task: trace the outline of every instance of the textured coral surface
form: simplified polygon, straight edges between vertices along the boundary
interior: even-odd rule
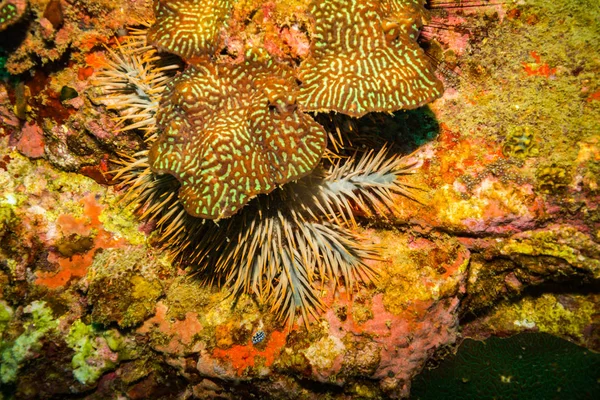
[[[436,79],[423,51],[395,22],[396,14],[405,15],[393,6],[388,10],[378,1],[350,0],[328,0],[314,3],[310,11],[315,20],[315,28],[312,54],[300,65],[299,78],[303,83],[298,100],[309,111],[328,111],[332,110],[354,116],[362,116],[369,112],[413,108],[423,105],[438,97],[442,90],[441,82]],[[392,1],[390,5],[404,1]]]
[[[269,63],[249,60],[242,64],[233,66],[226,65],[190,67],[170,83],[157,116],[158,127],[163,132],[150,151],[149,160],[153,171],[172,174],[182,183],[178,197],[189,214],[204,218],[217,219],[229,217],[258,194],[271,192],[278,186],[306,175],[314,169],[325,149],[326,133],[310,116],[303,113],[287,98],[295,89],[295,81],[290,71]]]
[[[337,127],[393,140],[421,166],[408,182],[424,190],[418,192],[419,203],[398,195],[397,213],[358,218],[357,233],[380,248],[381,259],[368,264],[380,274],[377,282],[351,291],[323,282],[319,296],[326,309],[316,318],[287,327],[252,296],[231,297],[228,289],[208,284],[180,269],[155,243],[153,222],[141,222],[133,208],[120,202],[124,189],[111,184],[115,155],[142,149],[143,138],[135,132],[121,131],[111,111],[94,101],[92,81],[108,56],[103,44],[113,48],[128,26],[150,19],[153,9],[172,18],[156,28],[155,36],[179,21],[178,6],[189,1],[166,2],[89,0],[29,1],[29,12],[0,33],[0,396],[23,399],[56,398],[276,398],[408,398],[412,379],[425,367],[436,364],[466,337],[479,339],[525,332],[549,332],[592,350],[600,351],[599,293],[600,273],[600,117],[600,11],[596,0],[538,0],[460,8],[432,0],[429,17],[418,12],[420,1],[352,1],[382,19],[371,51],[379,55],[399,46],[396,29],[416,35],[425,16],[424,45],[445,84],[445,96],[426,107],[389,114],[370,114]],[[353,58],[370,68],[372,59],[352,52],[354,42],[340,42],[341,48],[310,53],[321,35],[338,34],[316,27],[310,9],[329,9],[341,2],[239,0],[207,2],[227,25],[197,27],[196,51],[203,45],[221,59],[241,61],[252,44],[262,43],[273,58],[298,65],[299,71],[334,55]],[[203,54],[187,52],[195,39],[173,38],[157,45],[199,63]],[[230,105],[215,108],[214,118],[236,118],[241,111]],[[287,115],[298,123],[314,124],[311,114],[294,109]],[[584,392],[599,398],[599,383]],[[273,103],[262,111],[276,115],[280,111]],[[371,83],[389,91],[388,82]],[[235,96],[251,96],[242,89]],[[337,100],[351,104],[349,96]]]

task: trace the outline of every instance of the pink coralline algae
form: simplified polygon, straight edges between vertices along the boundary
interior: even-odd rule
[[[41,158],[44,154],[44,138],[42,129],[38,126],[32,123],[26,123],[21,132],[21,136],[16,145],[17,149],[24,155],[31,158]]]
[[[141,334],[147,334],[151,333],[165,336],[153,346],[155,350],[165,353],[171,356],[181,356],[196,351],[193,346],[195,343],[199,344],[194,337],[202,331],[202,326],[196,313],[190,312],[186,314],[184,320],[174,320],[167,317],[167,307],[164,303],[159,302],[156,308],[156,315],[145,321],[143,325],[136,331]]]

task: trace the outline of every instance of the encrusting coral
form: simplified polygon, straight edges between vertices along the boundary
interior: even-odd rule
[[[143,217],[155,221],[162,242],[179,261],[213,280],[229,284],[234,295],[253,293],[282,319],[292,323],[299,306],[305,323],[323,307],[317,291],[318,282],[332,281],[351,290],[357,283],[371,281],[377,274],[364,261],[378,256],[375,250],[353,232],[355,213],[384,215],[394,208],[394,193],[412,197],[410,188],[398,179],[412,172],[415,165],[385,149],[367,151],[347,145],[338,156],[326,149],[327,131],[304,111],[338,111],[354,117],[373,111],[390,111],[417,107],[441,95],[441,87],[404,23],[383,24],[383,10],[399,12],[403,8],[383,7],[374,1],[344,3],[332,0],[312,7],[316,25],[312,54],[302,63],[297,77],[293,68],[275,60],[259,47],[247,49],[243,62],[216,61],[217,32],[234,1],[203,2],[184,1],[156,3],[157,21],[148,29],[147,42],[183,57],[189,66],[172,77],[176,64],[170,64],[151,46],[147,46],[141,31],[123,40],[96,81],[101,95],[95,99],[118,111],[122,129],[144,130],[148,148],[132,156],[124,155],[116,178],[129,188],[125,198],[138,204]],[[339,41],[329,24],[336,24],[341,11],[351,17],[343,27],[371,27],[366,32],[358,31],[356,40]],[[325,68],[324,64],[342,65],[344,57],[354,61],[345,68],[345,74]],[[383,26],[396,31],[387,38]],[[343,143],[333,143],[338,151]]]

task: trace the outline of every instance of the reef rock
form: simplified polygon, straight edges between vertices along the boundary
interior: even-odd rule
[[[59,1],[60,7],[45,12],[49,2],[0,2],[0,113],[0,384],[3,396],[24,399],[80,397],[150,399],[173,398],[407,398],[417,375],[455,352],[465,338],[483,339],[526,332],[554,334],[595,352],[600,351],[600,130],[600,53],[597,0],[509,3],[463,7],[455,3],[413,0],[359,0],[118,1]],[[377,277],[372,282],[345,284],[343,270],[319,271],[297,282],[310,282],[316,312],[302,314],[287,324],[273,312],[273,295],[260,298],[266,286],[284,284],[285,267],[268,284],[251,274],[236,290],[212,279],[230,276],[229,271],[195,275],[159,240],[161,220],[140,218],[152,212],[121,201],[127,185],[114,185],[118,161],[147,150],[144,133],[127,127],[122,110],[137,110],[136,122],[164,130],[173,125],[196,125],[194,132],[179,128],[152,143],[162,151],[149,150],[154,172],[170,174],[192,154],[177,143],[181,131],[198,141],[215,133],[223,137],[232,123],[262,151],[262,165],[282,173],[257,190],[235,192],[258,197],[313,170],[322,174],[318,162],[340,163],[352,154],[334,151],[352,138],[352,148],[361,154],[386,142],[392,152],[406,154],[415,173],[403,175],[404,193],[383,193],[393,199],[393,207],[360,208],[360,200],[313,211],[342,221],[353,238],[379,254],[367,252],[363,266]],[[153,51],[149,60],[127,46],[148,43],[179,57],[165,80],[150,78],[158,86],[168,86],[172,98],[148,97],[141,103],[107,104],[94,85],[114,53],[124,48],[141,69],[172,56]],[[264,142],[280,139],[293,141],[309,155],[283,171],[277,157],[299,157]],[[244,204],[215,200],[206,216],[226,217]],[[244,67],[248,54],[259,54],[277,69]],[[206,147],[205,157],[233,158],[230,148]],[[133,42],[121,39],[139,21],[149,36],[133,32]],[[314,261],[309,243],[295,253],[304,262]],[[211,265],[210,251],[190,256],[190,261]],[[214,248],[221,249],[240,237],[221,236]],[[179,115],[153,113],[176,102]],[[185,90],[201,91],[208,86],[215,97],[198,92],[187,102]],[[190,166],[186,164],[173,184],[187,180]],[[300,292],[290,289],[275,305],[287,302]],[[600,398],[600,384],[580,392]],[[187,15],[188,7],[205,12],[204,19]],[[418,396],[427,385],[427,373],[419,377]],[[498,385],[514,383],[510,375],[498,377]],[[199,233],[219,228],[209,219]],[[130,76],[132,82],[139,78],[123,67],[118,76]],[[205,79],[199,90],[186,79]],[[172,34],[177,26],[191,29],[184,35]],[[288,250],[295,245],[284,243],[272,248]],[[166,209],[165,220],[181,210]],[[278,201],[298,202],[297,198],[277,197]],[[349,73],[347,60],[358,66]],[[281,210],[274,200],[268,210]],[[245,264],[234,271],[251,271]]]

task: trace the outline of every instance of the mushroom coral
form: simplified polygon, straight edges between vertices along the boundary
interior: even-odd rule
[[[223,24],[230,12],[233,0],[159,0],[154,3],[156,20],[148,32],[148,42],[159,48],[180,56],[188,60],[210,54],[214,51],[216,41]]]
[[[417,44],[403,23],[398,22],[401,17],[409,17],[415,13],[410,6],[406,15],[405,8],[400,6],[413,1],[388,0],[383,3],[389,7],[382,7],[380,2],[375,0],[325,0],[314,2],[311,9],[315,22],[315,33],[310,55],[300,66],[299,78],[302,82],[298,100],[305,110],[322,112],[335,111],[358,118],[370,112],[389,112],[420,107],[440,96],[443,90],[441,82],[436,78],[423,50]],[[384,9],[390,13],[386,16]]]
[[[234,65],[206,63],[190,67],[169,83],[157,115],[158,128],[161,133],[149,152],[150,167],[157,173],[168,173],[176,177],[181,184],[178,198],[191,216],[217,220],[230,217],[256,195],[270,192],[278,186],[306,175],[314,169],[321,158],[326,146],[326,134],[322,127],[295,106],[296,83],[291,70],[272,61],[260,62],[250,55],[244,63]]]

